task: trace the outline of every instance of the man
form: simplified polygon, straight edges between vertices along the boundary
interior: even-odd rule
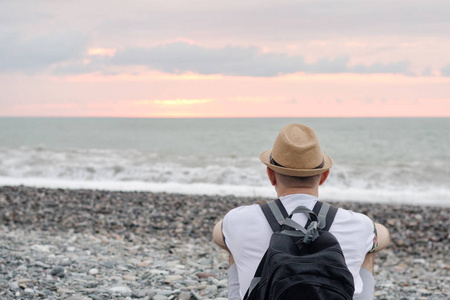
[[[311,128],[300,124],[289,124],[282,129],[274,144],[273,149],[263,152],[260,156],[261,161],[267,166],[267,175],[277,194],[289,214],[298,206],[305,206],[312,210],[318,200],[319,188],[326,180],[332,166],[332,161],[328,155],[322,153],[316,134]],[[213,233],[213,240],[220,246],[230,252],[229,287],[229,299],[243,299],[257,268],[269,244],[272,231],[259,205],[254,205],[238,207],[228,212],[224,219],[216,224]],[[389,233],[384,226],[373,222],[366,216],[361,214],[339,208],[333,223],[329,231],[336,237],[343,251],[347,266],[353,276],[355,287],[354,299],[373,299],[374,286],[373,269],[373,253],[387,247],[390,241]],[[304,226],[307,220],[305,214],[294,214],[293,220]]]

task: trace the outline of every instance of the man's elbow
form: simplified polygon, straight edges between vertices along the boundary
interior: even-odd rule
[[[378,223],[375,223],[377,234],[378,246],[376,251],[382,250],[383,249],[389,246],[390,242],[390,235],[388,230],[385,226]]]
[[[214,243],[215,243],[222,248],[228,251],[228,249],[225,244],[223,237],[222,228],[222,220],[219,220],[214,227],[212,236]]]

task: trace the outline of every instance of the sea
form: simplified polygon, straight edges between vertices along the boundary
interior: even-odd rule
[[[450,118],[212,118],[190,119],[100,118],[5,118],[0,118],[0,186],[13,186],[20,185],[51,188],[88,189],[123,191],[144,191],[189,194],[194,195],[233,195],[239,197],[277,197],[267,178],[265,165],[260,162],[258,157],[260,153],[271,148],[280,129],[288,123],[301,123],[312,127],[317,133],[323,152],[329,155],[334,162],[329,178],[320,190],[320,198],[326,200],[446,206],[450,206]]]

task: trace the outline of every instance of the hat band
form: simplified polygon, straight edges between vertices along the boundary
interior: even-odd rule
[[[286,167],[276,162],[273,158],[272,154],[270,154],[270,163],[276,166],[286,168]],[[322,163],[318,166],[312,169],[319,169],[323,167],[325,163],[325,161],[323,157]]]

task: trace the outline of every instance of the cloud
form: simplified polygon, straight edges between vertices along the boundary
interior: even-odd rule
[[[32,1],[0,1],[0,22],[13,25],[26,24],[30,26],[64,26],[100,30],[102,35],[112,33],[116,36],[134,36],[138,32],[145,32],[145,36],[176,38],[182,36],[193,38],[204,37],[219,33],[228,37],[240,36],[257,38],[290,36],[295,39],[307,36],[334,37],[343,33],[353,35],[358,34],[369,35],[427,34],[447,36],[450,28],[450,8],[447,0],[412,0],[382,1],[332,0],[315,1],[307,0],[288,0],[280,1],[266,0],[241,2],[236,0],[216,2],[207,0],[185,1],[181,0],[161,1],[148,1],[136,0],[130,5],[124,5],[122,0],[109,0],[107,8],[102,1],[63,1],[42,0]],[[54,22],[48,22],[52,17]]]
[[[395,62],[387,64],[377,63],[370,65],[363,65],[349,66],[349,57],[324,58],[312,63],[306,63],[304,57],[299,55],[290,56],[282,53],[263,53],[256,47],[238,47],[226,46],[222,48],[207,48],[185,42],[180,41],[149,48],[133,48],[120,51],[110,60],[112,65],[144,65],[151,69],[178,74],[188,72],[203,74],[219,74],[237,76],[270,77],[299,72],[316,73],[404,73],[408,71],[408,62]]]
[[[302,57],[289,57],[285,55],[267,54],[259,54],[257,47],[234,47],[228,46],[221,48],[206,48],[188,43],[184,42],[175,42],[168,44],[162,45],[152,48],[137,48],[120,51],[112,60],[112,64],[127,65],[145,65],[150,68],[169,73],[183,73],[188,71],[203,74],[218,74],[242,76],[275,76],[280,73],[291,73],[302,66],[304,62]]]
[[[336,0],[314,1],[297,0],[273,1],[269,0],[255,1],[225,1],[218,4],[213,1],[204,0],[188,1],[153,1],[150,6],[147,1],[133,1],[133,5],[125,6],[119,0],[110,0],[106,12],[103,3],[94,1],[70,8],[77,13],[90,7],[89,14],[75,14],[54,3],[46,3],[46,11],[63,11],[65,19],[73,25],[79,18],[91,28],[96,28],[105,37],[113,35],[125,37],[138,34],[155,39],[185,37],[199,39],[221,36],[227,39],[245,38],[260,39],[285,39],[297,40],[307,38],[334,38],[338,35],[363,36],[434,35],[446,37],[450,29],[450,9],[446,0],[431,0],[426,2],[418,0],[402,1],[375,1],[371,2],[352,0]],[[40,0],[39,6],[43,5]]]
[[[395,62],[384,64],[377,62],[371,65],[364,65],[360,64],[349,68],[350,71],[351,69],[351,73],[359,73],[363,74],[376,73],[397,73],[408,74],[409,76],[409,62],[405,61],[397,61],[399,62]]]
[[[22,38],[19,34],[10,32],[0,34],[0,43],[3,47],[0,47],[0,72],[10,71],[33,72],[45,69],[55,64],[67,62],[76,59],[82,59],[86,45],[86,39],[80,33],[61,31],[50,34],[29,38]]]
[[[250,47],[226,46],[219,48],[210,48],[183,41],[177,41],[148,48],[131,47],[120,50],[113,48],[88,48],[87,41],[81,34],[74,32],[57,32],[50,35],[41,36],[31,39],[22,39],[13,34],[0,36],[1,43],[6,46],[0,49],[0,71],[18,71],[31,73],[42,70],[49,69],[56,75],[73,74],[84,74],[96,72],[100,72],[105,75],[115,75],[127,68],[137,66],[172,74],[195,73],[204,75],[219,74],[231,76],[270,77],[301,72],[314,74],[321,73],[325,74],[348,73],[364,74],[387,73],[410,75],[409,62],[405,61],[396,61],[388,63],[377,62],[367,65],[350,65],[350,56],[340,56],[333,58],[326,57],[313,62],[306,62],[304,57],[300,55],[289,55],[282,53],[268,53],[255,46]]]
[[[278,2],[272,0],[250,1],[226,1],[219,4],[207,0],[185,1],[180,0],[166,1],[133,1],[133,5],[124,6],[121,0],[109,0],[107,9],[102,1],[10,1],[0,1],[0,71],[12,70],[26,72],[34,72],[51,67],[55,74],[79,74],[93,72],[111,73],[111,65],[129,65],[135,54],[137,64],[170,73],[174,73],[197,69],[199,74],[212,74],[218,72],[230,75],[255,76],[274,76],[291,73],[301,69],[309,73],[339,73],[343,72],[362,73],[392,72],[408,74],[406,68],[417,70],[425,68],[423,56],[434,57],[430,64],[443,66],[447,62],[445,54],[450,46],[447,36],[450,31],[450,7],[447,0],[372,2],[368,3],[354,0],[289,0]],[[176,51],[192,51],[191,56],[195,61],[187,61],[187,53],[171,63],[166,61],[156,62],[149,59],[148,54],[165,59],[175,59],[168,53],[159,53],[164,50]],[[159,43],[171,41],[182,38],[196,41],[209,46],[234,45],[215,49],[171,43],[154,47]],[[295,56],[274,53],[262,55],[259,50],[265,47],[283,52],[289,45],[295,46]],[[361,60],[367,59],[385,61],[369,65],[349,66],[354,58]],[[86,64],[80,56],[87,53],[86,38],[98,49],[91,49],[90,64]],[[121,49],[120,60],[101,61],[98,56],[112,56],[115,48]],[[20,32],[20,37],[8,38],[2,31]],[[206,53],[205,60],[198,62],[201,51]],[[304,63],[314,58],[314,63]],[[315,42],[324,46],[318,51],[319,46]],[[413,44],[417,49],[408,49]],[[234,51],[238,57],[232,58]],[[139,55],[146,56],[139,60]]]
[[[441,71],[441,75],[443,76],[450,77],[450,63],[449,63],[440,70]]]

